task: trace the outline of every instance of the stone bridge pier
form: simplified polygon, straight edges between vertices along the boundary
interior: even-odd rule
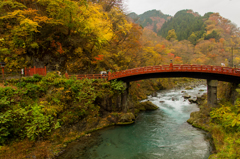
[[[208,105],[212,105],[210,106],[214,108],[217,107],[217,92],[218,80],[207,80],[207,101]]]
[[[218,80],[207,80],[207,99],[208,105],[209,105],[214,108],[216,108],[218,106],[217,103],[217,92]],[[233,82],[231,87],[230,96],[225,98],[229,98],[230,102],[234,105],[237,98],[237,94],[238,94],[236,89],[238,88],[238,83]]]
[[[121,104],[123,108],[123,110],[126,114],[128,109],[129,94],[130,82],[126,82],[125,85],[126,89],[125,90],[121,95]]]

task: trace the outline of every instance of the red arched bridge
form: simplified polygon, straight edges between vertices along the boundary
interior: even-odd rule
[[[171,65],[166,65],[150,66],[131,69],[115,72],[102,75],[100,74],[95,74],[75,75],[78,79],[88,78],[91,79],[100,79],[117,80],[121,80],[125,82],[129,82],[134,81],[151,78],[158,78],[179,77],[186,77],[213,80],[223,81],[235,83],[240,83],[240,69],[238,68],[223,67],[219,66],[201,65],[191,65],[187,64],[181,65],[175,65],[169,64]],[[67,77],[72,76],[74,76],[66,74]]]
[[[170,65],[166,65],[152,66],[137,68],[120,71],[106,74],[103,75],[99,74],[73,75],[80,79],[86,78],[93,79],[108,79],[109,81],[114,80],[121,80],[126,82],[126,89],[122,95],[121,99],[123,104],[122,105],[126,108],[127,106],[129,90],[130,85],[129,82],[134,81],[151,78],[157,78],[180,77],[186,77],[203,79],[207,79],[207,98],[208,104],[213,107],[217,107],[217,89],[218,81],[224,81],[234,83],[234,91],[237,87],[237,84],[240,83],[240,69],[238,68],[223,67],[219,66],[199,65],[191,65],[187,64],[183,65],[173,65],[171,62]],[[72,75],[65,74],[67,78]]]

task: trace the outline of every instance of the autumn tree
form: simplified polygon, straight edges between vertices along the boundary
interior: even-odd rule
[[[174,29],[168,31],[168,36],[166,38],[167,40],[176,39],[177,39],[177,36]]]
[[[48,69],[54,69],[52,68],[56,63],[60,64],[60,69],[63,69],[67,67],[70,69],[74,68],[74,62],[82,65],[83,71],[90,71],[91,69],[91,63],[98,54],[99,49],[103,48],[103,45],[107,44],[113,35],[112,30],[112,25],[108,15],[104,13],[102,6],[99,4],[86,3],[86,0],[76,1],[67,0],[65,1],[51,0],[26,1],[18,1],[18,2],[7,0],[1,6],[1,11],[4,11],[0,18],[1,23],[0,24],[3,29],[0,35],[1,42],[1,46],[3,47],[1,59],[7,61],[7,68],[14,69],[31,65],[42,66],[47,65]],[[77,56],[79,61],[75,61]],[[87,64],[90,68],[85,67]],[[18,60],[22,59],[22,63]],[[78,66],[76,69],[80,69]]]

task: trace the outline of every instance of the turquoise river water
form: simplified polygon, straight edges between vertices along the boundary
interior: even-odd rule
[[[189,118],[191,112],[199,110],[198,105],[190,103],[182,97],[182,90],[169,90],[158,92],[157,97],[147,97],[150,101],[157,105],[160,109],[153,111],[142,112],[138,117],[135,124],[123,126],[117,126],[98,131],[100,140],[101,139],[99,143],[86,150],[87,156],[83,157],[77,157],[75,158],[92,159],[161,159],[206,159],[210,156],[211,147],[209,143],[205,138],[205,132],[199,129],[193,127],[186,122]],[[206,92],[206,86],[200,86],[190,90],[184,90],[189,94],[195,96]]]

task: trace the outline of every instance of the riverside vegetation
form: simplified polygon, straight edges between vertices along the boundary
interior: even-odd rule
[[[17,87],[16,88],[8,87],[0,88],[0,106],[1,111],[0,116],[0,146],[0,158],[24,158],[29,155],[34,155],[41,158],[49,157],[58,152],[59,148],[63,146],[61,143],[67,143],[83,135],[94,128],[97,129],[106,126],[110,123],[102,121],[95,128],[92,124],[100,119],[100,105],[96,103],[98,99],[102,99],[106,96],[112,97],[124,90],[123,84],[120,82],[114,82],[110,84],[109,82],[102,80],[80,80],[63,78],[54,73],[48,73],[46,77],[36,75],[26,78],[10,80],[7,82]],[[80,131],[81,133],[69,130],[65,131],[68,127],[77,123],[83,118],[86,125],[84,130]],[[51,155],[48,150],[54,148]]]
[[[35,156],[38,158],[43,158],[52,157],[60,152],[70,142],[92,131],[116,124],[129,124],[134,122],[135,117],[140,110],[155,109],[151,103],[139,104],[136,100],[132,100],[127,112],[123,113],[122,107],[117,107],[117,100],[119,96],[125,89],[123,82],[112,81],[111,83],[105,80],[91,80],[87,79],[81,80],[77,80],[74,78],[68,79],[64,77],[60,77],[57,73],[48,73],[45,77],[38,75],[20,79],[13,79],[6,81],[10,86],[0,88],[0,158],[25,158],[29,156]]]
[[[232,90],[232,86],[228,83],[220,82],[218,89],[218,96],[220,100],[218,104],[219,104],[217,108],[210,108],[207,104],[206,100],[201,103],[200,107],[200,111],[191,113],[191,118],[187,121],[194,126],[210,132],[212,136],[215,149],[213,153],[209,158],[212,159],[216,158],[221,159],[225,158],[234,159],[240,158],[240,101],[240,95],[239,97],[240,90],[237,88],[237,94],[234,98],[237,100],[233,101],[229,101],[231,98],[231,94],[233,94],[235,90]]]
[[[19,79],[12,79],[7,81],[8,86],[4,88],[0,86],[0,104],[1,108],[0,119],[1,131],[0,142],[0,158],[24,158],[30,156],[35,156],[39,158],[44,158],[53,157],[60,153],[69,143],[83,136],[90,136],[90,132],[109,126],[117,124],[120,125],[133,123],[139,111],[145,110],[152,107],[150,103],[140,104],[138,101],[145,98],[153,92],[157,90],[174,87],[177,83],[183,84],[192,81],[192,79],[160,79],[140,81],[131,83],[130,93],[131,97],[127,112],[124,113],[122,108],[117,106],[117,100],[119,96],[125,88],[123,83],[115,81],[111,83],[105,80],[77,80],[74,78],[68,79],[64,77],[60,77],[57,73],[48,73],[45,77],[37,75],[30,77]],[[200,111],[192,113],[188,122],[195,126],[210,132],[213,137],[216,149],[214,153],[210,158],[239,158],[239,104],[239,97],[233,106],[224,99],[227,95],[231,94],[230,86],[225,83],[221,85],[218,95],[222,98],[221,107],[212,110],[207,106],[206,101],[200,107]]]

